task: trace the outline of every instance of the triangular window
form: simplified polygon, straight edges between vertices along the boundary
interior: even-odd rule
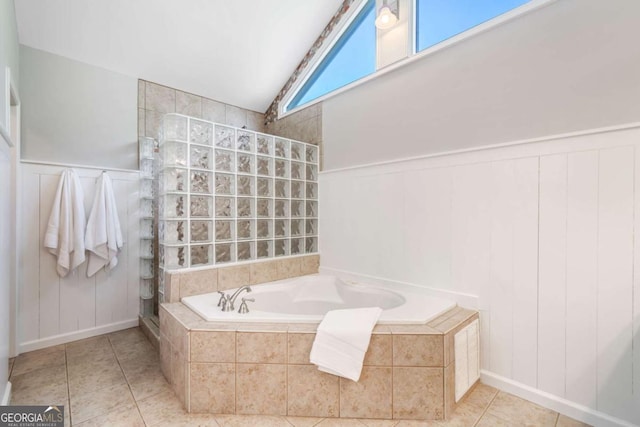
[[[416,51],[421,51],[505,13],[528,2],[528,0],[416,0]]]
[[[349,84],[376,71],[376,53],[375,0],[368,0],[355,18],[341,35],[338,40],[324,55],[317,66],[294,94],[292,99],[285,107],[286,112],[316,99],[326,94]]]

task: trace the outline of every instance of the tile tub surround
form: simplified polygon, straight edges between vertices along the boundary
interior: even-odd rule
[[[420,420],[441,420],[450,418],[458,405],[454,399],[454,334],[478,318],[477,312],[456,307],[424,325],[379,325],[374,328],[370,346],[365,358],[361,379],[357,383],[318,371],[309,361],[309,354],[315,335],[317,324],[283,324],[206,322],[181,303],[164,303],[160,309],[160,358],[162,371],[187,412],[195,413],[296,416],[339,418],[362,418]]]
[[[589,427],[584,424],[483,384],[478,384],[448,421],[433,422],[366,419],[361,420],[316,417],[194,414],[186,413],[160,371],[159,358],[137,327],[84,340],[22,354],[8,363],[15,368],[9,375],[13,385],[12,404],[50,404],[56,400],[65,402],[65,426],[148,426],[253,427],[258,426],[293,427],[391,427],[430,426],[447,427],[476,426],[481,427],[529,425],[568,427]],[[92,400],[84,399],[85,391],[77,388],[77,373],[82,373],[82,383],[93,387],[89,394]],[[131,403],[115,409],[106,399],[113,399],[113,389],[123,393],[117,399],[121,404],[124,399]],[[316,370],[314,366],[307,365],[300,369]],[[130,393],[125,391],[122,385],[128,385]],[[86,369],[96,365],[100,369]],[[106,401],[104,405],[93,402]],[[127,350],[136,347],[136,352]],[[123,374],[116,374],[119,369]]]
[[[320,256],[316,254],[261,261],[257,261],[224,267],[213,267],[201,270],[187,271],[165,271],[164,292],[164,302],[170,303],[177,302],[184,297],[231,289],[248,284],[252,285],[317,273],[319,268]]]

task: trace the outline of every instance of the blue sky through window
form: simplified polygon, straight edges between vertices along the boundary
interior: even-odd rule
[[[368,0],[368,2],[338,41],[298,92],[291,102],[286,106],[286,110],[290,110],[335,90],[374,72],[376,67],[376,38],[375,15],[375,0]]]
[[[417,0],[417,25],[417,51],[423,50],[462,32],[526,3],[529,0]]]

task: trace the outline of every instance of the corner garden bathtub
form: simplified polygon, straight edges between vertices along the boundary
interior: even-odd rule
[[[312,275],[251,286],[252,293],[244,292],[236,299],[234,312],[224,312],[217,306],[220,296],[217,292],[183,298],[181,302],[208,321],[298,323],[318,323],[329,310],[369,307],[381,307],[383,311],[378,323],[383,324],[423,324],[457,305],[452,301],[428,295],[426,290],[412,286],[397,286],[371,285],[345,281],[337,277],[328,275]],[[250,312],[242,315],[237,312],[243,298],[254,298],[256,302],[247,302]],[[232,295],[236,288],[224,292]]]

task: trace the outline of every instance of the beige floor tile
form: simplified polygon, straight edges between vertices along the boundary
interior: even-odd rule
[[[131,328],[114,332],[108,334],[108,338],[112,343],[125,342],[129,342],[146,341],[147,339],[142,330],[138,327],[133,327]]]
[[[129,405],[134,405],[134,400],[127,384],[120,384],[98,390],[93,392],[89,392],[75,397],[71,396],[71,416],[73,424],[85,421],[98,416],[105,415],[118,408]]]
[[[91,364],[87,364],[73,368],[69,367],[69,393],[71,398],[83,395],[89,392],[97,391],[105,388],[117,385],[126,385],[126,380],[120,367],[116,361],[106,360]]]
[[[319,427],[362,427],[366,425],[359,420],[355,419],[328,418],[316,425]]]
[[[411,420],[402,420],[395,426],[398,427],[437,427],[439,422],[435,421],[431,421]]]
[[[541,427],[548,426],[555,426],[558,415],[557,413],[520,398],[500,391],[487,410],[487,413],[509,422],[524,426],[537,426]]]
[[[498,390],[493,387],[480,383],[478,383],[474,389],[464,400],[464,402],[469,403],[484,409],[490,404],[497,394]]]
[[[447,421],[440,421],[435,424],[439,427],[467,427],[474,426],[483,414],[484,409],[468,403],[461,403],[449,418]]]
[[[174,419],[183,417],[186,413],[173,391],[166,391],[137,402],[140,411],[145,422],[149,426],[154,426]]]
[[[68,401],[64,409],[64,426],[67,427],[71,427],[71,426],[70,405],[69,405]]]
[[[40,404],[45,405],[53,404],[62,405],[68,401],[67,382],[66,370],[64,365],[55,366],[29,371],[19,375],[14,375],[11,377],[12,387],[12,394],[11,403],[14,405],[36,405]]]
[[[218,423],[222,427],[258,427],[256,426],[265,427],[291,427],[291,425],[284,417],[274,416],[250,415],[219,415],[215,417]]]
[[[125,338],[120,338],[112,339],[111,342],[115,353],[119,361],[123,361],[133,359],[149,357],[150,354],[157,353],[157,351],[140,331],[141,338],[136,341],[135,337],[130,335]]]
[[[72,365],[79,363],[86,363],[92,361],[99,361],[115,357],[114,356],[113,350],[107,336],[104,335],[85,339],[66,344],[67,364]]]
[[[66,384],[61,386],[54,386],[42,387],[34,389],[12,391],[11,400],[11,405],[65,405],[68,399]]]
[[[564,415],[560,414],[556,424],[556,427],[590,427],[590,425],[568,417]]]
[[[65,365],[56,365],[58,366],[47,367],[34,370],[30,370],[24,373],[18,375],[14,374],[9,378],[12,383],[12,391],[14,392],[18,390],[29,388],[35,388],[45,386],[49,384],[66,384],[67,378],[67,373]]]
[[[155,352],[138,358],[119,361],[119,364],[127,378],[131,378],[136,377],[150,371],[159,369],[160,365],[160,358],[159,353]]]
[[[12,375],[18,375],[43,368],[48,368],[66,364],[65,353],[65,346],[62,345],[52,347],[34,351],[22,354],[16,357],[12,371]]]
[[[295,427],[312,427],[316,425],[323,420],[323,418],[313,417],[298,417],[290,416],[285,418],[289,423]]]
[[[119,364],[115,356],[112,352],[111,354],[103,354],[100,359],[87,358],[89,359],[81,358],[67,364],[67,369],[70,376],[74,377],[85,376],[94,374],[96,370],[101,371],[116,367],[120,370]]]
[[[486,412],[476,425],[476,427],[513,427],[513,423],[494,416]]]
[[[157,366],[155,368],[143,372],[138,375],[130,377],[127,377],[127,381],[130,387],[136,401],[142,400],[148,397],[167,391],[171,391],[170,386]]]
[[[221,426],[216,422],[215,416],[211,415],[203,414],[185,414],[185,415],[168,420],[155,425],[152,427],[217,427]]]
[[[38,390],[18,391],[12,393],[11,400],[11,405],[65,405],[68,399],[68,395],[64,387],[49,388],[42,388]]]
[[[399,420],[385,420],[367,419],[360,421],[368,427],[394,427],[398,424]]]
[[[156,355],[147,360],[147,358],[126,360],[121,362],[120,365],[129,384],[135,400],[141,400],[170,389],[169,384],[160,370],[160,362],[158,354],[154,353]]]
[[[127,406],[115,409],[107,414],[95,417],[83,422],[77,423],[74,422],[74,426],[83,427],[119,426],[136,427],[144,427],[145,425],[136,405],[128,405]]]

